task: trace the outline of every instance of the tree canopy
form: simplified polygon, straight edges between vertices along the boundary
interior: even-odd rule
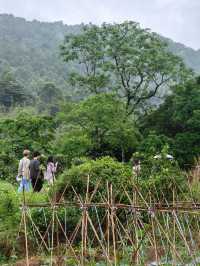
[[[200,85],[199,78],[188,81],[186,85],[178,85],[173,88],[172,94],[168,96],[163,104],[156,110],[148,116],[146,118],[143,127],[147,132],[150,130],[155,130],[159,134],[163,134],[168,137],[172,141],[170,146],[176,157],[182,165],[192,164],[194,161],[194,156],[198,157],[200,152],[200,138],[199,134],[200,130]]]
[[[17,80],[15,80],[14,76],[9,72],[4,72],[0,78],[0,106],[3,106],[7,111],[11,106],[22,105],[26,103],[26,102],[30,101],[31,96],[27,94],[24,89]]]
[[[168,86],[180,82],[184,82],[185,78],[189,75],[189,71],[186,69],[182,60],[168,51],[166,43],[162,41],[158,35],[150,32],[149,30],[143,29],[135,22],[126,22],[119,24],[104,24],[100,27],[93,25],[84,27],[83,32],[78,35],[67,35],[64,43],[61,47],[61,51],[64,61],[68,62],[72,61],[80,66],[78,71],[71,73],[70,80],[71,84],[88,92],[93,93],[98,93],[102,91],[109,91],[116,92],[118,96],[125,99],[126,104],[127,114],[131,114],[136,110],[143,108],[152,97],[156,96],[161,89],[164,90]]]

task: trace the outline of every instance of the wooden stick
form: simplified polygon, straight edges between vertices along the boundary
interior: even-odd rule
[[[25,243],[26,259],[26,266],[29,266],[29,255],[28,244],[27,231],[26,216],[26,209],[27,211],[25,195],[24,184],[23,186],[23,217],[24,227],[25,239]]]
[[[115,227],[114,216],[115,218],[113,203],[113,198],[112,183],[110,186],[110,195],[111,211],[111,220],[112,232],[113,244],[114,260],[114,265],[117,266],[117,262],[116,249],[116,240],[115,231]]]
[[[55,219],[55,207],[53,207],[52,218],[52,232],[51,247],[51,252],[50,259],[51,257],[50,266],[53,266],[53,256],[54,242],[54,233]]]

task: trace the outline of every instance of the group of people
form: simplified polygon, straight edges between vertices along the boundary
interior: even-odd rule
[[[18,190],[18,192],[26,191],[29,192],[32,186],[32,188],[34,192],[38,192],[42,190],[43,184],[46,179],[50,186],[51,184],[52,186],[55,180],[55,174],[57,170],[57,163],[54,162],[54,160],[53,156],[48,157],[48,159],[45,168],[41,165],[40,159],[41,157],[41,153],[37,151],[36,150],[33,154],[33,159],[31,160],[29,159],[30,155],[30,151],[28,150],[24,150],[23,153],[23,157],[20,161],[19,163],[17,179],[20,183]]]

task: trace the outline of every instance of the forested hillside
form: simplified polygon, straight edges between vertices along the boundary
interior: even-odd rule
[[[59,54],[59,46],[62,42],[66,34],[71,33],[77,33],[80,31],[81,25],[77,25],[71,26],[65,25],[61,22],[50,23],[35,21],[29,22],[22,18],[17,18],[11,15],[2,14],[0,17],[0,76],[4,71],[11,70],[18,81],[29,91],[36,90],[42,81],[49,81],[54,82],[57,87],[64,88],[68,91],[70,91],[66,83],[68,72],[72,70],[76,66],[73,64],[64,64]],[[194,69],[195,71],[200,72],[200,51],[196,51],[181,44],[177,44],[170,40],[168,40],[171,51],[183,58],[188,66]]]
[[[169,47],[172,52],[177,55],[181,57],[182,57],[185,62],[187,66],[193,69],[198,73],[200,73],[200,49],[196,51],[194,49],[187,47],[180,43],[173,42],[172,40],[168,39],[167,40],[168,44],[169,42]]]
[[[39,265],[51,265],[56,256],[55,265],[105,265],[105,254],[109,248],[106,265],[144,265],[155,260],[151,254],[161,250],[159,261],[177,265],[178,258],[174,251],[181,255],[181,265],[188,265],[192,253],[194,257],[200,256],[199,243],[199,220],[197,227],[188,213],[196,216],[200,205],[199,201],[200,189],[199,181],[200,147],[200,78],[184,64],[183,59],[171,52],[161,37],[147,29],[143,29],[135,22],[129,21],[117,24],[90,25],[69,27],[59,23],[26,22],[25,20],[4,15],[0,22],[0,54],[1,62],[0,87],[0,265],[24,265],[23,260],[26,251],[26,265],[30,265],[28,255],[40,260]],[[200,69],[193,59],[197,59],[198,52],[170,42],[170,49],[186,55],[191,52],[195,57],[186,57],[189,65],[193,64],[194,69]],[[135,263],[137,256],[141,263]],[[18,164],[24,154],[25,158]],[[122,233],[117,234],[121,227]]]
[[[65,34],[79,31],[80,26],[65,26],[62,22],[46,23],[35,21],[29,22],[22,18],[17,18],[11,15],[0,15],[0,74],[6,70],[11,70],[15,76],[29,91],[33,88],[35,89],[38,83],[43,80],[53,82],[60,87],[66,87],[65,81],[66,79],[68,70],[59,55],[59,46],[63,39]]]

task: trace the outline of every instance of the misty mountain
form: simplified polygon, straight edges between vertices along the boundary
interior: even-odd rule
[[[73,26],[65,25],[61,22],[47,23],[49,22],[41,22],[34,20],[30,22],[22,18],[15,17],[12,15],[1,14],[0,17],[0,74],[8,70],[12,71],[17,79],[30,91],[38,86],[41,81],[52,81],[61,88],[67,88],[66,82],[68,74],[75,66],[63,63],[62,59],[59,54],[59,46],[67,33],[78,33],[81,29],[81,25],[75,25]],[[183,45],[183,44],[173,42],[172,40],[166,39],[169,44],[169,49],[174,53],[182,57],[188,67],[193,68],[196,72],[200,73],[200,50],[196,51]]]

